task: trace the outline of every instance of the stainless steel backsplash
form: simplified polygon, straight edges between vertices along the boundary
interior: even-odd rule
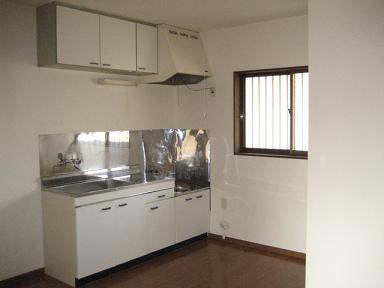
[[[156,130],[141,130],[73,133],[67,134],[61,134],[39,135],[40,173],[41,177],[77,172],[86,172],[103,170],[110,171],[121,169],[130,169],[140,172],[149,172],[166,175],[175,175],[176,179],[182,181],[209,181],[210,153],[210,144],[207,131],[203,129],[160,129]],[[57,156],[62,152],[62,160]]]

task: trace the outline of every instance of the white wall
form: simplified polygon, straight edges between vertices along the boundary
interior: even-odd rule
[[[310,98],[310,141],[311,153],[309,163],[307,269],[307,287],[312,288],[349,288],[360,287],[379,288],[384,287],[384,132],[384,87],[384,0],[309,0],[309,30]]]
[[[38,134],[84,131],[95,131],[175,127],[173,108],[176,102],[175,88],[154,86],[128,87],[101,86],[95,83],[98,78],[114,76],[93,73],[50,69],[37,67],[36,50],[35,8],[9,2],[0,2],[0,9],[0,180],[0,280],[43,267],[41,200],[39,181],[38,146]]]
[[[228,221],[230,228],[226,235],[240,239],[301,252],[305,252],[307,164],[306,160],[240,156],[233,156],[233,71],[308,65],[307,38],[307,16],[279,20],[206,32],[202,35],[214,77],[204,85],[216,87],[216,98],[209,97],[206,92],[192,92],[184,88],[179,88],[177,120],[180,127],[206,127],[210,129],[212,138],[212,201],[211,232],[219,234],[223,233],[219,225],[222,220]],[[223,199],[227,199],[227,207],[223,209]]]
[[[0,3],[0,161],[1,165],[0,182],[0,280],[43,267],[41,208],[38,155],[38,135],[50,133],[174,127],[206,127],[211,129],[212,140],[212,232],[220,234],[219,222],[224,219],[230,223],[228,236],[273,246],[305,252],[306,161],[257,157],[233,156],[233,122],[232,93],[233,71],[240,70],[307,65],[307,17],[299,17],[207,32],[203,36],[214,77],[210,81],[217,89],[217,96],[213,98],[204,96],[204,92],[190,92],[183,88],[178,88],[179,95],[176,99],[176,89],[162,86],[118,87],[97,85],[96,79],[113,76],[86,72],[40,68],[36,67],[36,37],[34,8],[6,1]],[[226,209],[222,209],[222,199],[228,200]]]

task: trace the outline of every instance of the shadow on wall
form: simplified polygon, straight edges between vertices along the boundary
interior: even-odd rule
[[[298,251],[305,251],[305,218],[306,196],[306,176],[302,172],[306,167],[306,161],[304,160],[234,155],[230,142],[230,138],[224,136],[220,137],[213,136],[211,140],[212,152],[211,195],[212,199],[211,232],[219,234],[225,233],[227,236],[258,243]]]
[[[28,272],[44,266],[43,257],[43,232],[35,230],[42,227],[42,217],[36,217],[36,207],[41,211],[41,199],[40,180],[37,178],[35,182],[35,189],[27,193],[20,194],[20,197],[11,202],[4,201],[0,206],[0,257],[0,280],[12,277],[9,275],[16,275]],[[39,241],[26,241],[25,237],[34,234],[39,235]],[[39,260],[36,264],[36,258]],[[8,261],[12,258],[12,262]],[[35,260],[31,263],[31,259]]]

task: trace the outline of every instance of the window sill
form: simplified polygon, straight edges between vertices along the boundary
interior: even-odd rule
[[[234,155],[239,156],[248,156],[267,157],[277,158],[296,159],[306,160],[308,159],[308,155],[304,155],[288,154],[281,154],[277,153],[275,154],[269,153],[251,152],[235,152]]]

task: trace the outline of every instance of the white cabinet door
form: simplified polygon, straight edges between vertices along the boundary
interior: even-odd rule
[[[174,198],[164,200],[150,203],[146,204],[146,227],[147,233],[146,237],[147,241],[147,252],[149,253],[175,244],[175,215]]]
[[[196,221],[194,221],[193,230],[195,234],[195,236],[205,233],[209,232],[210,222],[210,189],[199,192],[197,192],[193,195],[194,197],[196,216]]]
[[[57,6],[56,10],[57,16],[57,62],[61,64],[95,67],[100,67],[100,53],[99,30],[99,15],[65,7]]]
[[[146,235],[145,224],[145,203],[144,196],[136,196],[134,197],[128,198],[117,201],[115,208],[115,219],[113,236],[114,238],[114,252],[116,259],[116,265],[129,261],[144,255],[147,253],[147,248],[145,240]]]
[[[115,259],[113,250],[115,237],[111,236],[115,233],[114,224],[115,226],[114,208],[116,200],[97,204],[76,208],[76,220],[77,248],[77,278],[81,278],[103,270],[111,267],[115,265]]]
[[[175,202],[176,208],[176,241],[177,243],[208,232],[209,230],[210,215],[209,198],[209,190],[204,190],[204,191],[188,194],[184,196],[177,197]]]
[[[153,73],[157,73],[158,69],[158,58],[157,60],[158,54],[157,50],[158,48],[157,31],[157,27],[141,24],[137,24],[137,71],[142,72]]]
[[[100,16],[100,20],[101,62],[101,67],[120,70],[132,71],[136,71],[136,24],[128,21],[104,16]]]

